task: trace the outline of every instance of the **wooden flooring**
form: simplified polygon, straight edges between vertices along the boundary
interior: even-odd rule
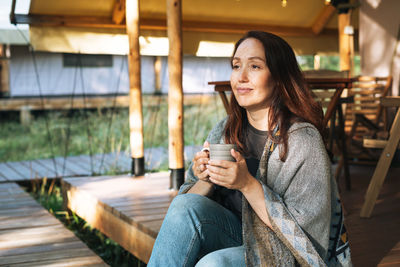
[[[59,221],[39,204],[27,193],[14,183],[4,183],[0,185],[0,266],[104,266],[108,266],[80,240]]]
[[[45,177],[49,178],[83,176],[93,176],[95,173],[99,175],[106,173],[111,170],[121,173],[129,173],[131,169],[131,159],[128,153],[121,152],[119,153],[97,154],[90,157],[89,155],[71,156],[65,158],[61,157],[57,157],[54,159],[40,159],[28,161],[10,162],[4,162],[0,163],[0,183],[5,182],[10,182],[37,179]],[[145,148],[145,168],[148,170],[157,169],[163,164],[167,165],[168,153],[167,149],[161,147]],[[201,146],[185,146],[184,156],[186,160],[191,160],[194,154],[201,149]]]
[[[65,178],[63,182],[66,190],[65,194],[69,194],[69,207],[96,227],[116,241],[145,263],[149,258],[154,241],[171,200],[174,196],[173,192],[168,190],[169,180],[169,173],[153,173],[144,177],[134,178],[126,176],[79,178]],[[359,215],[368,184],[375,167],[351,165],[350,170],[352,178],[353,188],[350,192],[342,189],[341,195],[346,212],[346,224],[349,236],[354,266],[366,267],[373,266],[400,266],[400,251],[399,247],[400,235],[400,168],[391,168],[385,182],[371,218],[362,220]]]
[[[350,171],[352,182],[352,191],[345,191],[343,184],[341,183],[342,192],[341,193],[342,201],[345,208],[346,227],[347,227],[354,266],[366,267],[373,266],[400,266],[400,252],[399,248],[395,249],[400,240],[400,168],[390,168],[388,175],[384,183],[371,217],[369,218],[360,218],[359,216],[369,182],[373,174],[374,166],[357,166],[351,165]]]
[[[62,182],[64,195],[68,197],[68,207],[92,225],[104,233],[138,258],[144,262],[148,261],[156,237],[164,217],[171,202],[176,193],[168,189],[169,185],[169,174],[166,172],[162,173],[155,173],[149,174],[143,177],[133,178],[128,176],[68,178],[64,178]]]

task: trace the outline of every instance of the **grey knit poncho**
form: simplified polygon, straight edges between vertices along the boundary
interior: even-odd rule
[[[245,249],[245,260],[247,266],[294,266],[298,264],[302,266],[352,266],[349,247],[343,222],[343,215],[336,184],[332,176],[330,162],[320,135],[314,126],[308,123],[295,123],[289,128],[288,151],[285,162],[281,161],[279,156],[280,144],[272,151],[272,140],[267,141],[256,177],[260,182],[263,188],[267,211],[272,227],[272,231],[260,220],[244,197],[242,199],[242,216],[243,238]],[[226,122],[226,118],[216,125],[210,133],[207,139],[209,143],[224,143],[223,131]],[[199,179],[194,175],[190,165],[186,179],[179,193],[186,193]],[[268,153],[271,149],[272,153]]]

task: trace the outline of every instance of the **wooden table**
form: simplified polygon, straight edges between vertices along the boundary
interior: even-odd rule
[[[345,146],[346,139],[344,131],[344,123],[343,114],[340,101],[342,92],[345,88],[350,89],[354,80],[353,78],[306,78],[306,82],[307,82],[311,90],[324,89],[336,89],[329,103],[326,111],[324,115],[323,123],[323,127],[326,128],[329,120],[332,120],[332,126],[336,126],[335,119],[336,111],[338,114],[339,123],[338,127],[340,138],[336,138],[337,145],[340,145],[342,158],[340,162],[344,162],[343,163],[345,174],[346,186],[349,191],[351,187],[347,157],[346,144]],[[210,85],[214,85],[214,90],[218,92],[224,105],[225,109],[228,114],[229,110],[229,102],[225,92],[232,91],[231,86],[229,81],[216,81],[207,83]],[[334,127],[330,130],[334,131]],[[336,178],[340,177],[338,174]]]

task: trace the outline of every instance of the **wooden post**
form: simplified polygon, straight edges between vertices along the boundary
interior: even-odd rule
[[[7,53],[7,49],[6,45],[0,45],[0,92],[0,96],[2,96],[8,93],[9,93],[9,63],[7,57],[8,57]]]
[[[161,95],[161,91],[162,83],[161,79],[162,61],[161,56],[155,56],[154,59],[154,64],[155,82],[155,94],[157,95]]]
[[[170,179],[170,188],[171,188],[177,191],[184,180],[184,162],[183,153],[184,149],[183,126],[183,99],[182,76],[182,29],[181,25],[182,21],[182,4],[181,0],[167,0],[167,27],[169,42],[168,70],[169,74],[168,108],[169,147],[169,157]]]
[[[343,71],[348,71],[350,76],[351,66],[351,48],[350,41],[354,39],[349,37],[351,36],[345,32],[346,26],[350,26],[351,11],[350,11],[346,13],[339,13],[338,18],[339,42],[340,64],[340,70]]]
[[[139,41],[139,0],[126,0],[126,25],[129,42],[129,52],[128,56],[129,78],[130,83],[129,98],[129,115],[130,137],[130,145],[132,161],[132,174],[139,176],[144,174],[144,156],[143,133],[142,97],[141,92],[140,52]]]

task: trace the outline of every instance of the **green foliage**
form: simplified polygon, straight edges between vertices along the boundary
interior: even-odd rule
[[[54,156],[64,156],[83,155],[125,151],[129,151],[129,124],[127,108],[111,109],[103,110],[77,110],[73,112],[48,111],[36,113],[29,126],[22,126],[16,118],[2,119],[0,123],[0,162],[9,161],[17,161],[47,158]],[[214,124],[226,115],[219,97],[215,95],[209,103],[205,103],[205,97],[199,96],[198,104],[184,106],[184,133],[185,145],[202,144]],[[143,118],[144,124],[144,148],[155,147],[168,147],[168,115],[167,97],[163,96],[158,100],[149,101],[148,96],[144,96]],[[50,134],[53,146],[53,152],[46,126],[46,117],[47,115]]]
[[[35,199],[66,226],[70,230],[85,243],[108,264],[112,266],[124,267],[125,266],[145,266],[145,264],[136,258],[130,253],[124,249],[118,244],[97,230],[93,228],[86,222],[78,216],[63,209],[63,199],[60,186],[59,181],[54,179],[49,181],[45,178],[31,181],[31,184],[26,185],[27,189]]]

